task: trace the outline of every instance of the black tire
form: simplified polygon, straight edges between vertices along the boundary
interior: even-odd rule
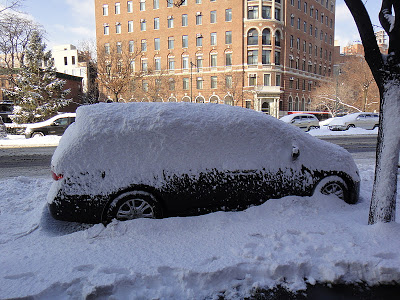
[[[319,193],[325,195],[334,195],[348,203],[350,202],[350,196],[348,187],[346,183],[343,179],[338,176],[329,176],[324,178],[317,184],[313,194]]]
[[[161,206],[152,194],[144,191],[129,191],[121,194],[111,201],[107,208],[103,217],[103,223],[109,223],[112,219],[116,219],[122,221],[135,219],[140,218],[162,218],[162,211]]]
[[[355,125],[353,124],[349,124],[346,129],[347,130],[351,128],[355,128]]]
[[[46,135],[42,132],[34,132],[34,134],[33,132],[31,136],[32,138],[37,137],[42,137]]]

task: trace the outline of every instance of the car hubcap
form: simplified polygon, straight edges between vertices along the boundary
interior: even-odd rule
[[[147,202],[141,199],[134,199],[132,200],[128,200],[121,205],[116,215],[116,218],[120,220],[129,220],[139,218],[154,218],[154,212],[152,206]]]
[[[321,191],[322,194],[327,195],[334,195],[343,200],[344,200],[344,195],[343,188],[337,183],[334,182],[326,184]]]

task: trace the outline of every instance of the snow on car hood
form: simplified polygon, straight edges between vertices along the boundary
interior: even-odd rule
[[[44,126],[48,126],[50,125],[56,120],[63,117],[75,117],[75,113],[66,113],[68,114],[63,114],[57,115],[47,120],[40,122],[29,124],[25,124],[26,126],[26,128],[39,128]]]
[[[216,104],[170,103],[120,103],[108,104],[102,103],[78,108],[76,120],[65,132],[52,158],[53,171],[66,177],[76,174],[91,174],[87,179],[97,182],[96,191],[105,193],[135,183],[142,183],[158,186],[165,172],[176,174],[196,174],[214,169],[225,171],[262,169],[271,170],[294,168],[300,169],[302,165],[313,170],[335,170],[347,172],[351,176],[358,178],[357,169],[349,153],[341,147],[319,140],[290,125],[284,123],[270,116],[248,109]],[[292,150],[294,146],[301,150],[298,160],[292,161]],[[107,176],[106,180],[100,180],[100,175]]]

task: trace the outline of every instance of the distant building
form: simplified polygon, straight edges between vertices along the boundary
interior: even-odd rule
[[[174,7],[173,1],[157,0],[123,1],[104,0],[95,2],[97,49],[106,53],[113,49],[120,53],[134,53],[136,49],[140,49],[140,55],[132,60],[132,68],[138,71],[146,71],[148,67],[160,72],[166,71],[169,79],[169,96],[161,101],[212,103],[222,103],[250,108],[278,117],[292,111],[304,111],[310,107],[312,89],[321,81],[328,81],[332,79],[334,26],[335,18],[335,1],[276,0],[272,1],[236,0],[198,0],[184,1],[181,7]],[[133,92],[122,96],[127,101],[149,101],[146,99],[135,99]],[[111,97],[103,87],[103,100]],[[234,88],[240,92],[234,94]]]
[[[376,39],[381,52],[381,53],[386,54],[388,54],[388,37],[385,31],[383,30],[382,30],[375,33]],[[344,47],[343,50],[343,54],[346,55],[359,55],[364,56],[364,48],[362,44],[360,43],[356,43]]]
[[[68,74],[74,76],[82,77],[83,79],[82,83],[83,87],[82,89],[85,93],[88,89],[88,64],[86,60],[84,60],[85,56],[82,51],[77,50],[76,46],[69,44],[64,45],[54,46],[52,50],[52,55],[54,59],[54,65],[58,73],[63,73]]]

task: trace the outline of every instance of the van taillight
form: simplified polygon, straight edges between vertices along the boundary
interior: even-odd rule
[[[56,181],[57,181],[63,178],[63,175],[61,174],[57,174],[52,171],[51,174],[52,172],[52,178]]]

